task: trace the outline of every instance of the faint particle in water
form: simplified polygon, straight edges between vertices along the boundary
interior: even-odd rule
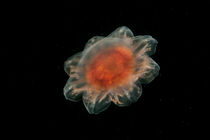
[[[106,37],[98,36],[93,37],[86,43],[84,51],[76,54],[67,59],[64,64],[64,68],[65,72],[70,76],[64,88],[64,95],[68,100],[75,101],[79,101],[81,98],[87,110],[90,114],[97,114],[107,109],[112,102],[118,106],[127,106],[134,102],[138,100],[142,93],[142,89],[141,84],[148,84],[158,75],[160,68],[156,62],[152,60],[149,56],[155,53],[157,44],[158,42],[153,37],[148,35],[144,35],[134,36],[131,30],[125,26],[123,26],[116,29],[116,30]]]

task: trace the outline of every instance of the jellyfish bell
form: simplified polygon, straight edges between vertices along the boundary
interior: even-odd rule
[[[83,52],[78,53],[66,60],[64,64],[64,68],[66,72],[70,77],[66,84],[64,88],[64,94],[66,98],[72,101],[79,101],[81,98],[87,110],[90,114],[97,114],[107,109],[111,102],[119,106],[129,106],[132,102],[136,102],[141,95],[142,91],[141,83],[149,83],[158,75],[160,68],[157,63],[152,60],[149,56],[155,53],[157,42],[155,39],[150,36],[134,36],[130,29],[124,26],[116,29],[116,30],[106,37],[97,36],[90,39],[87,43]]]

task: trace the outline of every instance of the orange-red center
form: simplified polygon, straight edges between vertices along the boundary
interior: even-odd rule
[[[134,69],[134,60],[132,52],[129,48],[122,46],[117,46],[117,47],[106,49],[97,53],[91,60],[89,64],[86,67],[86,78],[87,80],[90,84],[100,88],[111,88],[118,85],[122,84],[128,80],[132,74]]]

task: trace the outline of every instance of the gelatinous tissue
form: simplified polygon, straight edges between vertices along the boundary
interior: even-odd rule
[[[123,26],[118,28],[106,37],[98,36],[93,37],[87,42],[83,51],[76,54],[67,59],[64,64],[64,68],[65,72],[70,76],[64,88],[64,94],[65,98],[71,101],[78,101],[82,99],[85,106],[87,110],[90,114],[97,114],[107,109],[112,102],[118,106],[127,106],[134,102],[138,100],[142,93],[142,89],[141,84],[147,84],[151,82],[158,74],[160,69],[159,65],[153,60],[149,56],[154,54],[156,50],[157,42],[153,37],[148,35],[144,35],[134,36],[131,30],[127,26]]]

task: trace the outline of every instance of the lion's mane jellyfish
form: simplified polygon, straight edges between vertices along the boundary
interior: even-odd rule
[[[127,106],[134,102],[138,100],[142,93],[142,89],[141,84],[148,84],[158,75],[160,68],[156,62],[152,60],[149,56],[155,53],[156,47],[158,42],[151,36],[147,35],[141,36],[134,36],[130,29],[124,26],[116,29],[116,30],[106,37],[96,36],[90,39],[87,43],[83,52],[78,53],[69,58],[65,61],[64,66],[65,71],[70,77],[67,82],[64,88],[64,94],[67,99],[73,101],[79,101],[81,98],[87,110],[90,114],[97,114],[107,109],[112,102],[118,106]]]

